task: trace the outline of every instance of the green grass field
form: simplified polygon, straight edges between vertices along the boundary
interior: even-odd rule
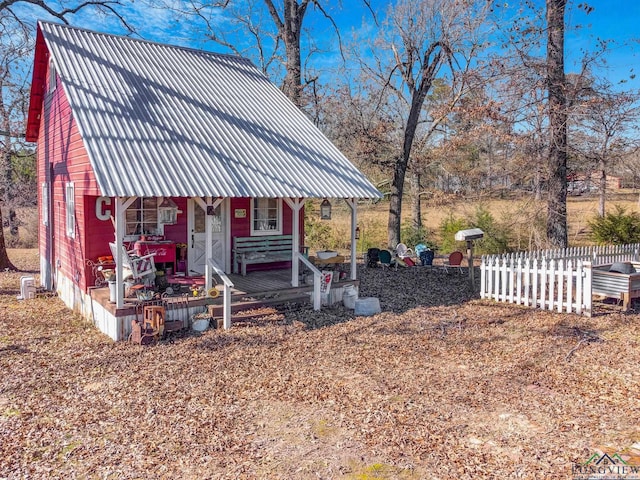
[[[530,197],[506,198],[466,198],[453,196],[441,198],[424,201],[422,205],[423,223],[430,237],[425,239],[437,245],[442,243],[440,225],[450,215],[462,218],[473,217],[476,209],[480,207],[491,213],[495,221],[510,231],[510,247],[514,250],[525,250],[545,248],[546,214],[546,198],[539,202]],[[362,252],[371,247],[386,247],[387,241],[388,202],[381,201],[376,204],[363,201],[358,208],[358,224],[360,228],[360,239],[358,243],[358,252]],[[568,219],[568,234],[570,246],[588,245],[593,244],[589,237],[588,220],[596,216],[598,204],[598,195],[592,194],[580,196],[570,196],[567,201]],[[312,251],[325,248],[334,248],[342,252],[348,251],[350,247],[349,240],[350,217],[349,210],[344,202],[335,199],[333,203],[333,215],[331,221],[326,221],[326,234],[323,238],[329,237],[325,246],[308,238],[306,243]],[[638,192],[630,190],[618,190],[607,194],[607,211],[617,205],[624,207],[628,211],[638,211]],[[404,201],[402,214],[403,224],[408,224],[411,212],[409,201]],[[318,216],[318,202],[308,202],[308,217]],[[314,218],[313,223],[321,222]]]

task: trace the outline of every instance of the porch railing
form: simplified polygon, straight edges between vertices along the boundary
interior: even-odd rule
[[[320,270],[313,265],[304,255],[298,252],[293,252],[294,256],[292,261],[300,261],[312,272],[314,276],[313,291],[313,307],[316,311],[321,309],[321,274]]]
[[[224,329],[231,329],[231,291],[234,286],[233,282],[229,278],[225,273],[222,268],[219,267],[214,260],[210,259],[206,268],[214,271],[216,275],[220,278],[224,285],[223,298],[223,325]],[[213,275],[209,272],[205,272],[206,284],[206,290],[209,291],[209,289],[213,287]]]

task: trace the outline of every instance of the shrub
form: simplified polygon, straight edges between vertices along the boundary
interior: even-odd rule
[[[426,245],[432,249],[435,245],[433,233],[425,227],[416,228],[409,224],[405,223],[401,228],[401,241],[412,248],[416,245],[421,243]]]
[[[509,229],[506,225],[502,225],[494,219],[493,215],[483,206],[478,206],[475,211],[475,216],[472,220],[473,228],[480,228],[484,233],[483,239],[476,241],[474,247],[475,251],[479,254],[489,254],[504,253],[509,251]]]
[[[440,225],[439,231],[440,235],[440,240],[439,249],[441,253],[448,253],[465,248],[465,242],[456,242],[454,238],[456,233],[460,230],[463,230],[469,228],[469,222],[462,218],[456,217],[450,212],[447,217],[444,218]]]
[[[329,222],[328,222],[308,217],[305,220],[305,241],[308,246],[321,250],[330,249],[335,248],[333,236],[333,230]]]
[[[466,251],[466,242],[455,241],[454,237],[459,230],[463,230],[471,228],[480,228],[484,233],[484,238],[474,242],[474,249],[477,254],[486,254],[501,253],[509,251],[509,239],[510,229],[507,225],[501,224],[495,220],[493,216],[486,208],[479,206],[474,213],[467,218],[456,217],[452,214],[445,218],[440,226],[441,240],[440,247],[441,253],[449,253],[455,250]]]
[[[601,245],[606,244],[620,245],[640,242],[640,217],[637,212],[633,212],[627,213],[624,207],[616,206],[614,212],[607,212],[604,217],[597,216],[587,222],[591,230],[591,236],[592,240]]]

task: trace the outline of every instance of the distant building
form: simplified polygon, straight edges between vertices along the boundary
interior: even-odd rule
[[[584,193],[598,191],[600,186],[601,174],[600,172],[585,173],[586,172],[577,172],[567,176],[568,190],[570,194],[578,195]],[[606,186],[607,190],[616,190],[622,188],[622,178],[618,176],[607,175],[606,180]]]

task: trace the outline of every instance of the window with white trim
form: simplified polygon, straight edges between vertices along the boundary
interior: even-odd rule
[[[57,83],[57,72],[54,64],[53,59],[50,59],[49,64],[49,73],[48,92],[50,93],[54,91],[55,91]]]
[[[66,184],[65,191],[66,213],[66,232],[67,236],[71,238],[75,238],[75,190],[73,181]]]
[[[49,187],[47,182],[43,182],[41,186],[41,215],[42,223],[45,227],[49,225]]]
[[[251,201],[251,235],[261,235],[282,234],[282,200],[278,198],[253,198]]]
[[[125,236],[132,237],[127,239],[129,240],[141,235],[153,235],[160,234],[163,229],[158,226],[158,197],[139,197],[128,207],[125,213]]]

